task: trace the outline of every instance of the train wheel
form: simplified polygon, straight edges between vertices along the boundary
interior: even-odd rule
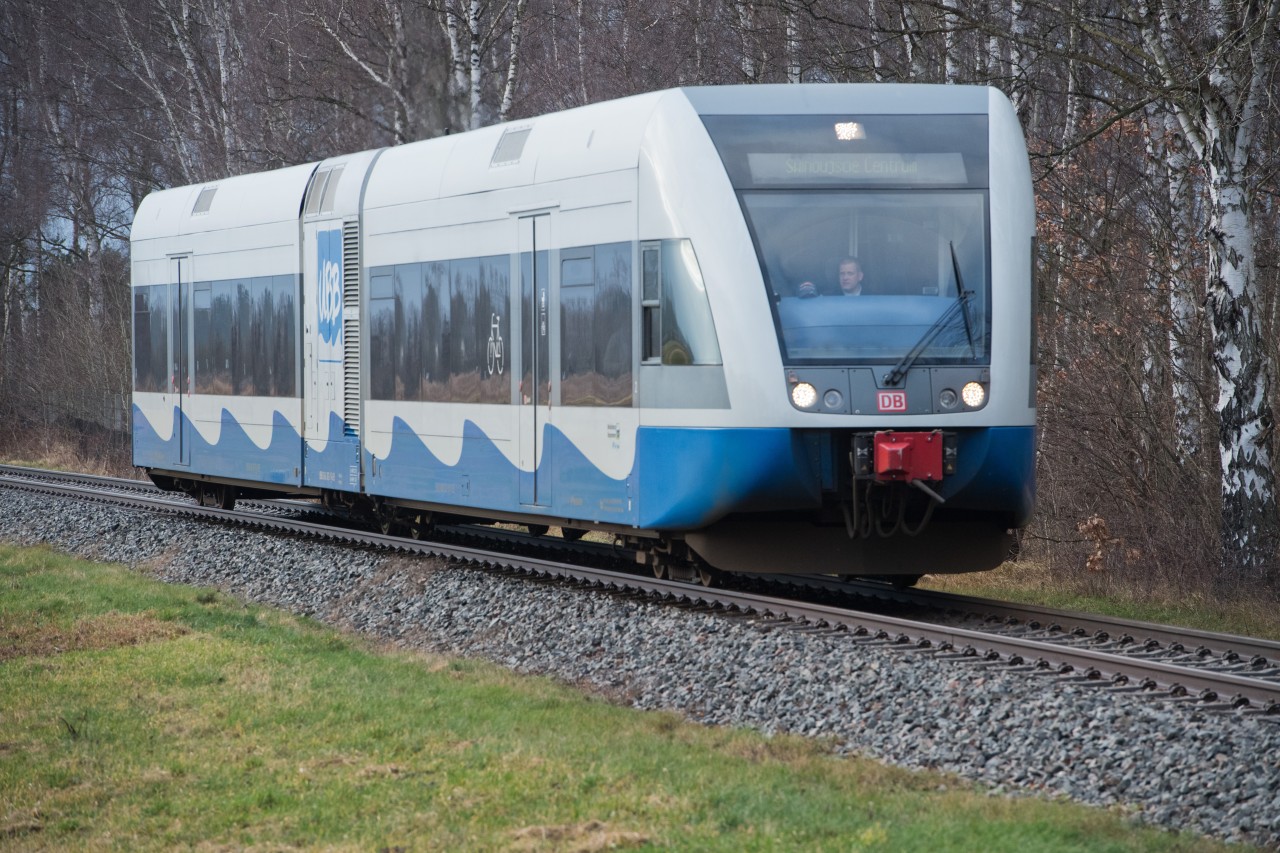
[[[526,526],[530,535],[537,537],[543,536],[548,532],[549,528],[547,525],[535,524],[528,524]]]
[[[410,536],[415,539],[422,539],[431,533],[434,527],[432,520],[431,514],[427,512],[420,512],[413,515],[408,525],[408,531]]]
[[[584,529],[565,527],[561,527],[562,538],[568,541],[578,541],[584,536],[587,531]]]
[[[378,530],[384,535],[394,535],[400,526],[397,507],[386,504],[381,504],[375,508],[375,519]]]
[[[665,561],[661,559],[657,559],[652,562],[652,570],[655,577],[660,580],[664,579],[668,576],[667,567]]]
[[[718,580],[718,571],[704,564],[699,566],[698,571],[698,576],[701,583],[704,587],[711,587],[715,586]]]
[[[236,489],[230,486],[207,483],[203,483],[196,487],[199,491],[196,495],[197,502],[202,506],[230,510],[234,508],[238,494]]]

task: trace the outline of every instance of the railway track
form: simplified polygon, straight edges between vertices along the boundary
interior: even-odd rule
[[[96,501],[321,540],[441,558],[501,572],[567,580],[599,589],[651,596],[677,606],[705,608],[765,626],[847,634],[851,641],[954,661],[957,665],[994,668],[1186,705],[1202,712],[1249,715],[1280,724],[1280,642],[1235,636],[918,590],[899,590],[880,584],[841,581],[829,576],[795,578],[784,592],[778,583],[730,588],[706,588],[679,581],[655,578],[619,568],[634,564],[634,554],[582,543],[562,543],[578,556],[591,553],[600,565],[587,565],[555,553],[560,541],[473,530],[450,541],[424,541],[335,526],[337,519],[324,517],[313,505],[295,501],[246,501],[236,511],[200,506],[183,496],[162,492],[145,482],[0,466],[0,486],[56,497]],[[910,616],[885,614],[886,606]]]

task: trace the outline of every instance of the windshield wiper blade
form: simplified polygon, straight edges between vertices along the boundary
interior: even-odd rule
[[[885,379],[885,384],[890,386],[897,385],[920,355],[963,308],[971,293],[962,291],[955,302],[934,322],[913,347],[895,366]]]
[[[961,306],[966,336],[971,356],[976,354],[967,306],[967,300],[972,293],[964,289],[963,280],[958,261],[954,248],[954,244],[949,242],[949,245],[956,285],[958,302]]]
[[[957,299],[925,332],[917,342],[894,367],[884,380],[886,385],[895,386],[903,379],[911,366],[958,313],[962,314],[966,336],[972,354],[974,346],[967,308],[967,303],[973,293],[965,290],[953,244],[949,244],[950,248],[957,291]]]

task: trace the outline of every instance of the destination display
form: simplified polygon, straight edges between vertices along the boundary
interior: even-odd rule
[[[959,153],[918,153],[906,154],[887,152],[849,153],[768,153],[750,152],[747,157],[751,181],[756,186],[778,185],[849,184],[942,185],[967,185],[968,179],[963,156]]]

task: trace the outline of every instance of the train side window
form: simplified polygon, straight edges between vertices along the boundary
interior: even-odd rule
[[[476,355],[483,360],[480,370],[480,401],[488,403],[511,403],[511,378],[507,369],[508,358],[507,343],[510,337],[510,281],[511,259],[510,255],[493,255],[480,258],[480,286],[473,316],[477,331],[476,342],[479,349]]]
[[[593,247],[561,250],[560,303],[561,323],[561,400],[564,405],[598,405],[597,382],[594,359],[596,289],[595,284],[595,260]]]
[[[561,400],[563,405],[584,406],[630,406],[632,402],[632,258],[634,243],[620,242],[579,248],[561,250]]]
[[[630,241],[595,246],[595,280],[596,288],[595,311],[594,363],[597,376],[597,390],[602,406],[632,406],[632,267],[633,245]]]
[[[211,284],[209,351],[207,355],[208,377],[206,377],[208,393],[227,394],[236,393],[232,381],[233,362],[238,352],[234,344],[235,282],[225,281],[216,281]],[[201,381],[199,372],[197,372],[197,383]]]
[[[642,301],[644,346],[643,359],[646,363],[660,362],[665,365],[720,365],[722,361],[705,286],[691,241],[684,239],[673,239],[642,245]]]
[[[269,360],[274,367],[274,392],[275,396],[291,397],[297,394],[297,355],[296,332],[297,328],[296,303],[297,278],[290,275],[277,275],[272,278],[274,324],[270,341],[272,354]]]
[[[377,400],[393,400],[395,396],[396,373],[394,332],[395,328],[395,294],[391,268],[382,268],[370,274],[369,311],[368,315],[370,340],[370,398]]]
[[[394,270],[394,337],[396,376],[394,395],[397,400],[423,400],[423,388],[422,348],[417,343],[422,335],[422,311],[424,296],[422,264],[413,263],[397,265]]]
[[[167,390],[168,334],[168,284],[136,287],[134,294],[134,322],[135,390],[142,392],[163,392]]]
[[[451,261],[449,370],[451,376],[447,399],[457,402],[480,402],[480,380],[485,370],[486,341],[488,337],[489,317],[485,317],[483,327],[479,327],[479,319],[477,310],[480,293],[480,258],[466,258]]]
[[[641,244],[642,310],[642,334],[643,342],[642,359],[646,362],[658,362],[661,358],[661,281],[660,246],[656,243]]]
[[[449,344],[451,327],[450,318],[450,264],[447,260],[424,263],[423,330],[422,339],[423,399],[429,401],[444,401],[449,399],[447,392],[450,373]]]
[[[193,380],[195,393],[216,393],[210,381],[213,375],[212,346],[211,346],[213,334],[211,312],[212,304],[212,282],[195,282],[193,294],[193,326],[192,331],[195,355]]]

